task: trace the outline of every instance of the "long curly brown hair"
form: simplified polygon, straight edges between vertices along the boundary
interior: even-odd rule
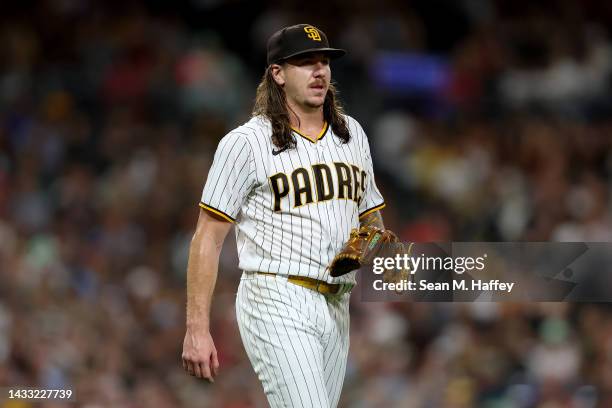
[[[295,148],[296,144],[296,140],[291,130],[289,111],[286,101],[285,93],[282,87],[273,80],[271,69],[270,65],[266,70],[260,83],[257,88],[255,103],[252,112],[252,116],[261,115],[270,120],[272,127],[272,140],[275,146],[281,151]],[[330,125],[334,133],[343,143],[347,143],[350,139],[350,135],[346,121],[343,115],[344,111],[337,97],[337,92],[333,83],[330,83],[326,96],[323,107],[324,120]]]

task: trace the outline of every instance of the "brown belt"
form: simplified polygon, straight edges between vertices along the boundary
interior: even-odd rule
[[[342,284],[332,284],[319,280],[313,278],[293,275],[288,275],[287,280],[292,283],[304,287],[322,294],[338,295],[350,292],[354,285],[350,283]],[[262,275],[277,276],[274,273],[262,272],[256,272]]]

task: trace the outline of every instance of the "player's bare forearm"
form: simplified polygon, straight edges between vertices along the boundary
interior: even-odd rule
[[[380,229],[384,229],[384,225],[381,213],[378,210],[366,215],[365,215],[359,219],[361,227],[366,226],[373,226]]]
[[[207,211],[201,210],[200,218],[190,246],[187,274],[187,301],[186,322],[188,328],[208,330],[212,297],[217,277],[219,258],[223,242],[231,226],[229,223],[217,220],[208,215]]]
[[[219,257],[224,239],[232,225],[214,218],[202,209],[199,217],[197,226],[190,247],[187,276],[187,328],[183,344],[182,360],[184,369],[191,375],[213,382],[215,377],[218,373],[219,365],[216,348],[210,332],[210,308],[218,270]]]
[[[213,382],[219,368],[217,353],[210,331],[210,308],[218,270],[219,257],[224,239],[231,226],[229,223],[215,219],[202,209],[199,217],[197,226],[190,247],[187,275],[187,328],[183,344],[182,360],[184,369],[191,375]]]
[[[211,300],[215,285],[217,276],[219,255],[221,251],[216,248],[215,243],[210,240],[196,234],[193,239],[190,247],[189,260],[187,271],[187,308],[186,319],[187,327],[200,327],[208,331]]]

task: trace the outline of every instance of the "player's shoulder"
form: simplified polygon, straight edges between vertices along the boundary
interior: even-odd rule
[[[253,145],[258,144],[264,134],[265,135],[271,128],[269,122],[263,117],[256,116],[251,118],[246,122],[238,126],[230,131],[222,138],[220,143],[237,142],[239,141],[252,147]]]
[[[254,116],[244,123],[230,131],[224,138],[241,138],[245,143],[249,144],[251,148],[261,145],[263,140],[264,141],[271,138],[267,137],[271,134],[271,125],[267,118],[260,116]]]
[[[255,138],[260,138],[262,134],[266,134],[267,132],[271,131],[271,125],[268,119],[262,116],[258,115],[250,118],[248,121],[232,130],[230,133],[238,134],[250,139]]]
[[[365,133],[362,126],[358,120],[351,116],[347,114],[343,114],[344,117],[348,128],[351,133],[351,134],[358,133],[362,134]]]
[[[342,115],[347,123],[347,125],[359,125],[359,122],[353,117],[349,115],[344,113]]]
[[[361,124],[354,118],[347,114],[343,114],[351,137],[358,141],[361,146],[364,140],[367,140],[367,137],[363,128]]]

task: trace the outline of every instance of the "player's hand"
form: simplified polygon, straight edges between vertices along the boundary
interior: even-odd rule
[[[196,330],[188,328],[185,335],[183,346],[182,359],[184,368],[190,375],[207,380],[212,383],[219,370],[219,364],[216,349],[211,335],[208,330]]]

